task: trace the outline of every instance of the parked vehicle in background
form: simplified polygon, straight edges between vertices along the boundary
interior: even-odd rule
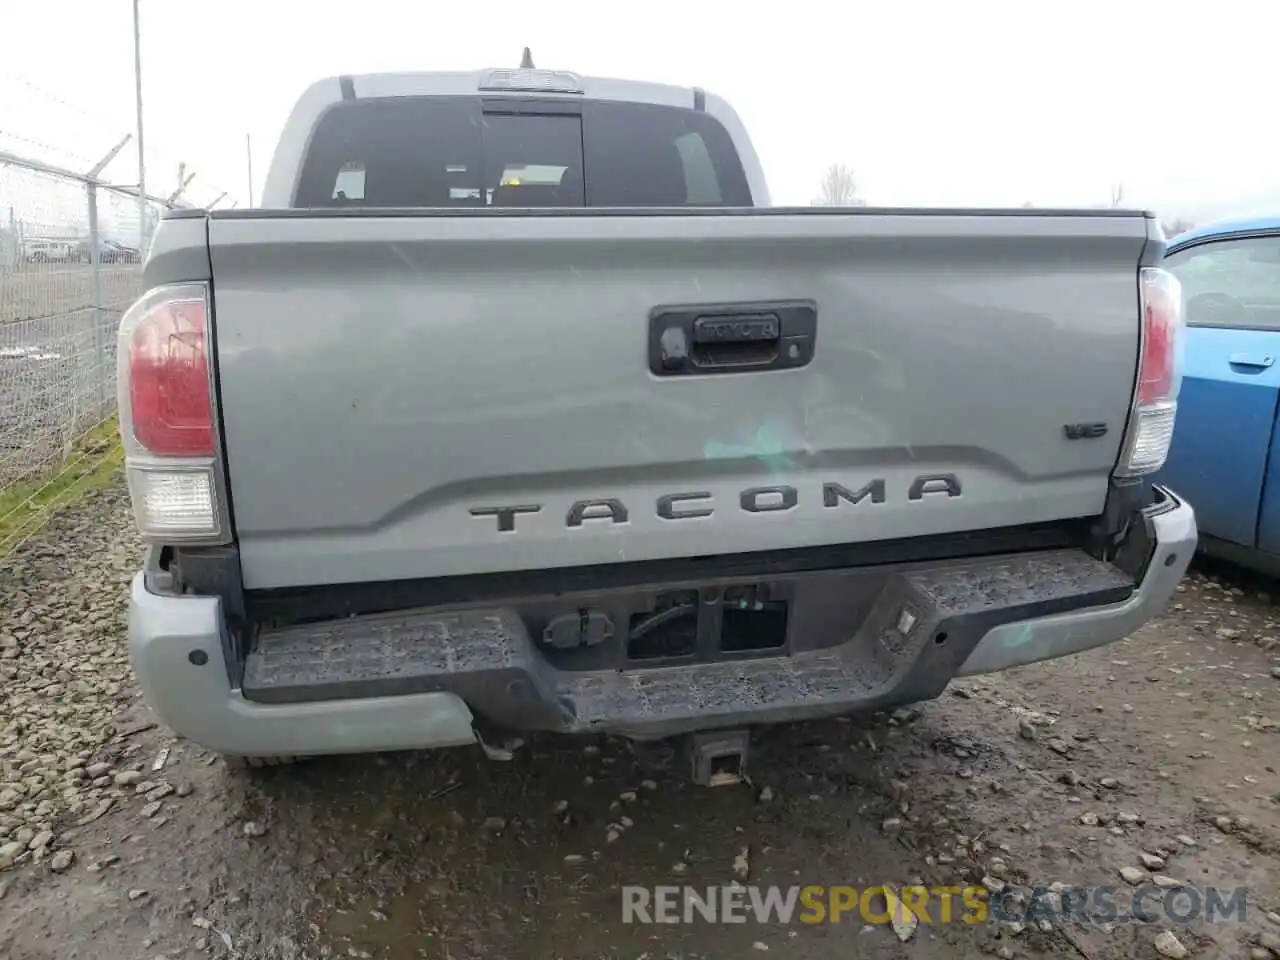
[[[21,254],[24,260],[30,263],[42,263],[47,262],[62,263],[75,261],[78,254],[78,242],[74,240],[31,238],[21,241]]]
[[[1276,417],[1280,402],[1280,216],[1225,221],[1200,227],[1175,237],[1169,244],[1164,266],[1182,282],[1187,328],[1184,342],[1183,375],[1177,422],[1168,459],[1159,476],[1195,506],[1202,551],[1280,575],[1280,420]]]
[[[138,249],[110,239],[101,239],[98,243],[98,250],[99,262],[105,264],[130,263],[141,263],[141,255]],[[77,258],[81,261],[87,263],[92,262],[90,241],[85,239],[80,241],[77,252]]]
[[[730,104],[702,90],[524,69],[334,77],[311,86],[286,122],[258,209],[167,213],[148,250],[145,294],[122,319],[119,347],[120,418],[135,514],[151,550],[131,589],[129,655],[151,706],[180,735],[227,754],[265,757],[474,744],[482,728],[662,736],[866,710],[936,697],[952,678],[1067,655],[1121,638],[1163,609],[1195,549],[1195,517],[1177,495],[1146,480],[1163,461],[1175,411],[1181,296],[1161,264],[1164,235],[1150,214],[1112,210],[1010,211],[771,207],[756,152]],[[741,730],[713,741],[729,761],[746,743]]]
[[[104,240],[103,262],[112,263],[141,263],[141,252],[136,248],[128,246],[113,240]]]

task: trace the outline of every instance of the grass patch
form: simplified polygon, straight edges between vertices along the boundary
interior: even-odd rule
[[[16,546],[42,527],[57,509],[75,500],[88,491],[103,486],[113,478],[124,462],[116,417],[111,418],[84,434],[76,441],[68,458],[50,474],[17,484],[0,493],[0,557],[4,557]]]

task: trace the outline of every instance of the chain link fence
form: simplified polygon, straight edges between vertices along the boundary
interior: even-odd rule
[[[98,179],[0,151],[0,556],[41,524],[59,500],[54,493],[93,456],[114,445],[104,427],[115,413],[115,338],[121,314],[141,292],[141,262],[146,242],[166,204],[148,199],[144,217],[136,190],[107,186]]]

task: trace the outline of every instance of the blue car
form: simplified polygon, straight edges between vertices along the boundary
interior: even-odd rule
[[[1276,443],[1280,397],[1280,216],[1214,223],[1179,235],[1169,243],[1164,266],[1181,281],[1186,309],[1182,383],[1172,446],[1158,480],[1174,489],[1194,507],[1201,536],[1201,551],[1280,576],[1280,443]]]

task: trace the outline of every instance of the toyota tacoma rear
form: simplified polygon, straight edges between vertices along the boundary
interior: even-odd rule
[[[284,127],[259,209],[173,212],[160,223],[144,269],[149,290],[122,320],[118,353],[120,414],[132,501],[150,552],[131,589],[130,657],[153,711],[178,734],[234,757],[271,757],[463,745],[490,731],[603,731],[652,738],[866,710],[936,697],[952,678],[1061,656],[1120,639],[1164,608],[1197,540],[1191,508],[1145,478],[1163,463],[1176,409],[1181,300],[1177,282],[1158,268],[1165,240],[1151,215],[1113,211],[770,208],[759,160],[733,109],[705,91],[523,69],[330,78],[307,90]]]

